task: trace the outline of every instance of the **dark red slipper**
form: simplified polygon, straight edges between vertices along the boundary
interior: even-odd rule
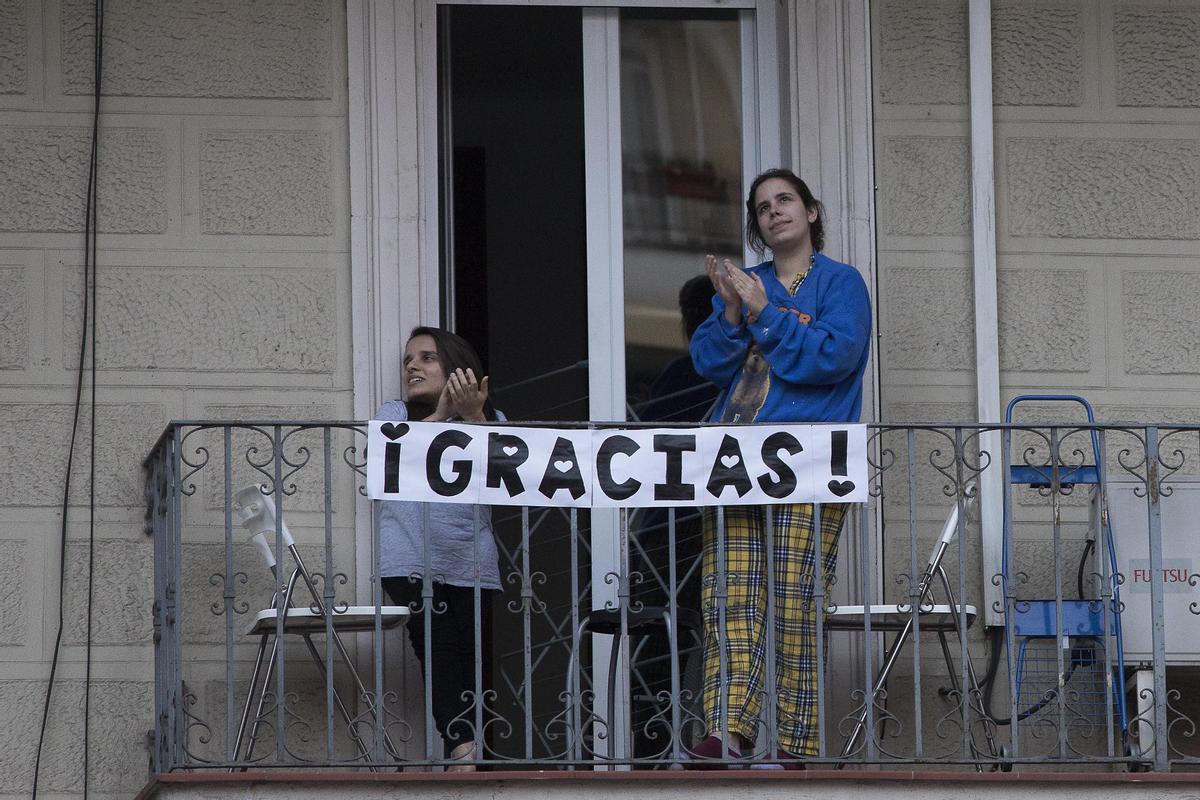
[[[722,742],[720,737],[714,736],[709,736],[690,749],[686,751],[689,761],[684,764],[686,769],[709,770],[716,770],[734,768],[735,765],[718,762],[724,757],[734,759],[741,759],[741,752],[730,744],[722,757]]]

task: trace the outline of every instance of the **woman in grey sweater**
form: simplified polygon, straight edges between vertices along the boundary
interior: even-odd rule
[[[475,731],[475,704],[480,703],[485,681],[476,682],[476,658],[485,664],[493,595],[500,589],[497,549],[492,530],[490,507],[467,504],[439,504],[408,501],[384,501],[380,513],[380,570],[382,587],[394,603],[414,608],[407,625],[410,640],[423,671],[432,669],[432,710],[436,728],[445,740],[447,758],[467,762],[477,760],[476,739],[482,741],[482,731]],[[503,419],[488,399],[488,382],[477,354],[465,339],[438,328],[420,327],[413,329],[403,355],[405,401],[389,400],[380,407],[375,419],[394,421],[457,421],[480,422]],[[479,614],[482,650],[476,654],[475,587],[480,589]],[[421,596],[427,570],[433,589],[432,605],[426,610]],[[450,771],[474,771],[474,764],[466,763],[449,766]],[[430,653],[425,652],[427,620],[430,626]]]

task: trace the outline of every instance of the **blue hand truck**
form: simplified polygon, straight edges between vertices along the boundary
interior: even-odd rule
[[[1089,487],[1091,529],[1088,546],[1080,560],[1080,599],[1019,599],[1005,605],[1006,627],[1011,631],[1017,651],[1014,681],[1020,712],[1017,722],[1057,708],[1061,693],[1069,689],[1072,711],[1107,715],[1106,703],[1111,703],[1114,724],[1119,725],[1123,752],[1129,752],[1128,725],[1124,687],[1124,668],[1117,563],[1107,505],[1103,450],[1095,427],[1089,430],[1093,463],[1063,464],[1057,453],[1049,453],[1043,463],[1011,464],[1011,447],[1006,447],[1006,478],[1011,485],[1036,489],[1053,494],[1068,493],[1080,486]],[[1107,576],[1103,576],[1102,562],[1093,572],[1093,588],[1111,588],[1111,600],[1083,598],[1084,563],[1098,538],[1103,535],[1108,565]],[[1094,425],[1093,407],[1082,397],[1064,394],[1017,395],[1007,406],[1005,423],[1013,424],[1015,407],[1028,402],[1078,404],[1086,413],[1088,425]],[[1004,549],[1002,578],[1007,582],[1013,578],[1009,561],[1013,538],[1012,491],[1007,491],[1004,500]],[[1110,655],[1106,647],[1111,644],[1116,653]],[[1055,516],[1060,507],[1055,496]],[[1011,446],[1011,431],[1005,435]]]

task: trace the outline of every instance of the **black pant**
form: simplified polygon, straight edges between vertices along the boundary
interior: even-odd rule
[[[431,659],[426,659],[425,644],[426,609],[422,606],[422,580],[403,577],[384,577],[380,583],[395,605],[408,605],[414,610],[407,623],[409,638],[424,675],[432,661],[432,711],[436,728],[445,740],[446,755],[457,745],[475,740],[475,698],[489,687],[491,607],[495,590],[481,589],[480,608],[483,684],[477,691],[475,679],[474,589],[434,582],[431,614]]]

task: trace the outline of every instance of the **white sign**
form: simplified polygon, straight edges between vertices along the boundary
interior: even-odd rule
[[[443,423],[370,421],[368,433],[367,492],[372,499],[524,506],[606,507],[697,506],[821,502],[865,502],[867,498],[866,426],[792,424],[685,428],[580,430]]]

